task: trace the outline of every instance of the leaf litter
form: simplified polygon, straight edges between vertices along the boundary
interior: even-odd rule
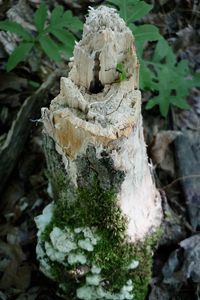
[[[200,299],[199,286],[200,282],[199,257],[199,235],[192,230],[181,186],[181,180],[175,181],[179,177],[174,147],[174,142],[184,128],[199,131],[200,99],[200,93],[198,89],[193,89],[188,98],[191,107],[187,110],[175,109],[172,113],[176,128],[173,128],[171,118],[165,121],[160,116],[156,108],[150,112],[144,111],[144,129],[149,155],[154,164],[156,181],[162,195],[165,214],[165,222],[163,226],[164,234],[155,254],[153,276],[148,300],[177,300]],[[48,184],[45,174],[45,160],[42,148],[41,125],[36,125],[33,130],[19,161],[16,166],[2,197],[0,205],[0,299],[4,300],[11,299],[24,300],[45,299],[60,299],[56,294],[56,286],[40,273],[35,253],[36,235],[36,230],[33,218],[41,212],[43,208],[50,200],[47,190]],[[142,20],[158,26],[162,34],[166,36],[176,52],[178,59],[185,58],[189,60],[189,65],[196,71],[200,71],[199,40],[199,29],[200,22],[199,15],[195,12],[199,9],[195,1],[181,1],[161,0],[156,3],[154,11]],[[38,65],[31,65],[31,56],[27,66],[23,65],[10,74],[1,75],[0,115],[1,135],[6,134],[16,116],[18,110],[26,97],[35,91],[28,83],[29,79],[38,82],[46,78],[48,73],[52,71],[52,67],[48,60],[44,61],[38,74]],[[7,12],[10,8],[9,14],[12,18],[26,24],[31,28],[32,24],[31,17],[26,18],[37,6],[40,1],[19,1],[14,9],[8,6],[2,9]],[[0,41],[4,49],[1,58],[5,64],[6,54],[15,44],[16,38],[7,34],[0,37]],[[90,1],[58,1],[67,7],[85,12]],[[26,9],[26,15],[21,15],[19,7]],[[148,47],[146,51],[152,51]]]

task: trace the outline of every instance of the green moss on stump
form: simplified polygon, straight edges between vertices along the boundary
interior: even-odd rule
[[[127,299],[144,300],[151,277],[152,259],[152,251],[157,239],[157,234],[153,234],[147,238],[142,242],[133,244],[128,241],[126,235],[127,221],[117,204],[117,191],[124,178],[123,172],[114,170],[111,160],[103,155],[102,159],[98,160],[95,157],[95,153],[89,149],[85,157],[77,158],[77,166],[81,166],[78,172],[78,188],[72,185],[63,167],[59,155],[52,149],[53,143],[48,141],[48,145],[46,148],[47,162],[54,161],[54,165],[48,163],[49,175],[49,179],[52,184],[56,202],[51,221],[42,232],[41,239],[42,244],[46,242],[51,243],[50,236],[53,228],[57,227],[64,231],[69,229],[74,232],[78,228],[95,228],[94,234],[100,238],[93,246],[93,251],[88,251],[81,249],[82,253],[86,256],[87,262],[84,266],[79,263],[71,265],[64,262],[60,263],[56,261],[51,262],[51,274],[56,281],[60,283],[66,294],[66,299],[77,299],[76,290],[80,295],[84,291],[80,289],[85,285],[91,293],[97,291],[97,287],[87,285],[87,277],[91,272],[92,266],[97,266],[102,269],[100,275],[93,275],[93,280],[101,275],[101,284],[104,290],[108,292],[107,296],[103,296],[95,299],[116,299],[114,298],[109,298],[109,293],[118,297],[120,289],[123,287],[127,297],[121,299]],[[79,244],[82,232],[74,235],[75,243]],[[131,279],[133,283],[133,292],[127,292],[125,289],[131,290],[127,284]],[[134,261],[139,262],[139,265],[133,269],[129,269],[130,264]],[[77,248],[73,253],[79,253]],[[131,293],[135,296],[129,299]]]

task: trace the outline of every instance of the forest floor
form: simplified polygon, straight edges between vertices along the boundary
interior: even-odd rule
[[[5,45],[0,40],[0,60],[1,64],[0,87],[0,172],[1,184],[0,215],[0,300],[16,299],[21,300],[51,300],[60,299],[56,294],[57,286],[40,272],[35,250],[37,241],[37,233],[34,219],[51,200],[48,191],[48,181],[46,175],[46,166],[42,143],[42,125],[39,120],[41,107],[48,106],[50,102],[59,92],[59,77],[67,72],[67,61],[63,62],[61,67],[47,59],[42,59],[42,64],[38,66],[37,57],[30,57],[26,63],[21,63],[12,72],[5,72],[5,66],[8,55]],[[187,100],[191,106],[189,110],[183,110],[171,108],[168,117],[164,119],[157,108],[147,111],[143,108],[144,132],[149,156],[154,166],[155,180],[158,188],[161,192],[165,214],[164,233],[154,255],[153,277],[149,289],[148,300],[200,300],[200,152],[200,90],[194,87],[188,96]],[[161,32],[172,46],[178,60],[188,58],[190,69],[200,73],[200,7],[198,1],[186,0],[160,0],[155,2],[155,6],[152,12],[142,21],[158,26]],[[72,1],[64,0],[56,1],[47,1],[50,8],[54,7],[57,3],[62,4],[66,9],[70,9],[83,20],[89,6],[104,1]],[[4,19],[7,12],[17,4],[23,5],[35,10],[40,1],[29,0],[27,1],[0,1],[0,20]],[[45,81],[44,94],[38,97],[37,88]],[[143,92],[143,107],[151,95],[151,92]],[[26,110],[26,101],[29,96],[28,105],[33,105],[33,110]],[[24,117],[17,115],[24,105]],[[8,46],[13,47],[12,42],[6,35]],[[12,129],[17,118],[18,122],[16,131]]]

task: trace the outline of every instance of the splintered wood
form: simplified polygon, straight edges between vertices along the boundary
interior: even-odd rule
[[[162,213],[160,197],[154,185],[150,172],[143,135],[141,112],[141,94],[138,88],[138,78],[139,68],[132,33],[113,8],[102,7],[95,10],[91,9],[84,28],[82,40],[76,44],[70,72],[68,78],[61,78],[61,87],[60,94],[52,101],[49,109],[43,107],[42,114],[45,133],[53,139],[56,145],[56,150],[62,157],[66,172],[70,176],[74,185],[78,187],[77,178],[78,162],[77,158],[85,157],[91,146],[95,149],[96,160],[100,160],[102,152],[112,159],[115,170],[123,171],[125,175],[124,180],[118,188],[117,198],[120,209],[127,218],[128,225],[127,234],[131,241],[141,240],[154,231],[160,225],[162,218]],[[126,75],[126,79],[121,81],[116,67],[121,64]]]

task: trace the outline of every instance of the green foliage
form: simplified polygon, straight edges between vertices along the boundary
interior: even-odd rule
[[[120,15],[126,22],[129,27],[132,31],[136,41],[137,54],[140,62],[140,85],[143,90],[151,90],[155,96],[149,100],[146,106],[146,109],[150,109],[157,105],[159,105],[161,115],[166,117],[169,111],[170,105],[173,105],[183,109],[186,109],[190,107],[186,100],[186,97],[192,87],[200,86],[200,81],[198,75],[191,76],[187,60],[183,60],[179,62],[176,61],[176,57],[168,43],[160,34],[158,29],[156,26],[147,24],[135,26],[134,22],[143,17],[152,9],[152,6],[143,1],[137,0],[109,0],[108,3],[113,5],[118,8]],[[143,51],[145,43],[153,41],[157,42],[155,48],[151,61],[143,59]]]
[[[181,60],[180,62],[176,62],[176,58],[171,48],[165,40],[161,39],[157,44],[155,49],[154,54],[152,61],[144,61],[144,72],[146,68],[151,72],[150,76],[143,84],[146,89],[150,88],[156,92],[157,96],[153,97],[147,104],[145,108],[150,109],[156,105],[159,105],[161,114],[165,117],[167,116],[170,105],[176,106],[182,109],[187,109],[190,107],[186,100],[186,96],[188,95],[190,89],[196,86],[200,86],[200,83],[191,79],[191,76],[187,60]]]
[[[7,71],[10,71],[20,62],[27,56],[29,52],[32,48],[34,44],[29,42],[23,42],[18,46],[16,47],[12,54],[9,58],[7,64]]]
[[[14,33],[20,37],[21,37],[26,41],[31,41],[32,39],[32,35],[27,31],[19,24],[15,22],[7,20],[3,21],[0,21],[0,29],[2,30],[9,31],[13,33]]]
[[[127,78],[127,77],[126,73],[122,64],[117,64],[117,66],[116,70],[118,71],[119,75],[120,82],[121,81],[128,79]]]
[[[39,38],[39,40],[41,47],[48,57],[53,60],[57,62],[60,61],[59,46],[50,38],[45,34],[41,34]]]
[[[10,56],[6,67],[7,71],[10,71],[16,67],[18,63],[24,60],[28,55],[33,47],[37,47],[40,52],[42,50],[50,59],[56,62],[60,62],[62,53],[69,58],[72,54],[74,46],[76,35],[82,29],[83,23],[77,18],[72,15],[71,11],[64,11],[63,7],[59,5],[54,8],[49,19],[47,12],[47,8],[46,3],[42,2],[34,15],[34,24],[36,28],[36,32],[30,32],[25,29],[19,24],[15,22],[7,20],[0,22],[0,30],[5,30],[14,33],[19,36],[22,40],[20,44],[16,48]]]
[[[152,8],[153,6],[146,3],[146,2],[138,0],[109,0],[108,3],[113,4],[113,5],[118,7],[120,15],[126,22],[128,24],[131,22],[133,22],[141,18],[147,14]]]
[[[33,80],[29,80],[28,83],[29,85],[35,89],[39,88],[40,87],[40,83]]]
[[[41,33],[43,31],[45,24],[45,23],[47,16],[47,8],[44,2],[42,2],[39,7],[35,14],[34,15],[34,23],[39,33]]]
[[[130,27],[134,33],[134,35],[139,47],[139,43],[143,43],[147,41],[155,41],[160,39],[160,36],[158,28],[156,26],[147,24],[138,26],[133,26],[135,25],[131,24]]]

